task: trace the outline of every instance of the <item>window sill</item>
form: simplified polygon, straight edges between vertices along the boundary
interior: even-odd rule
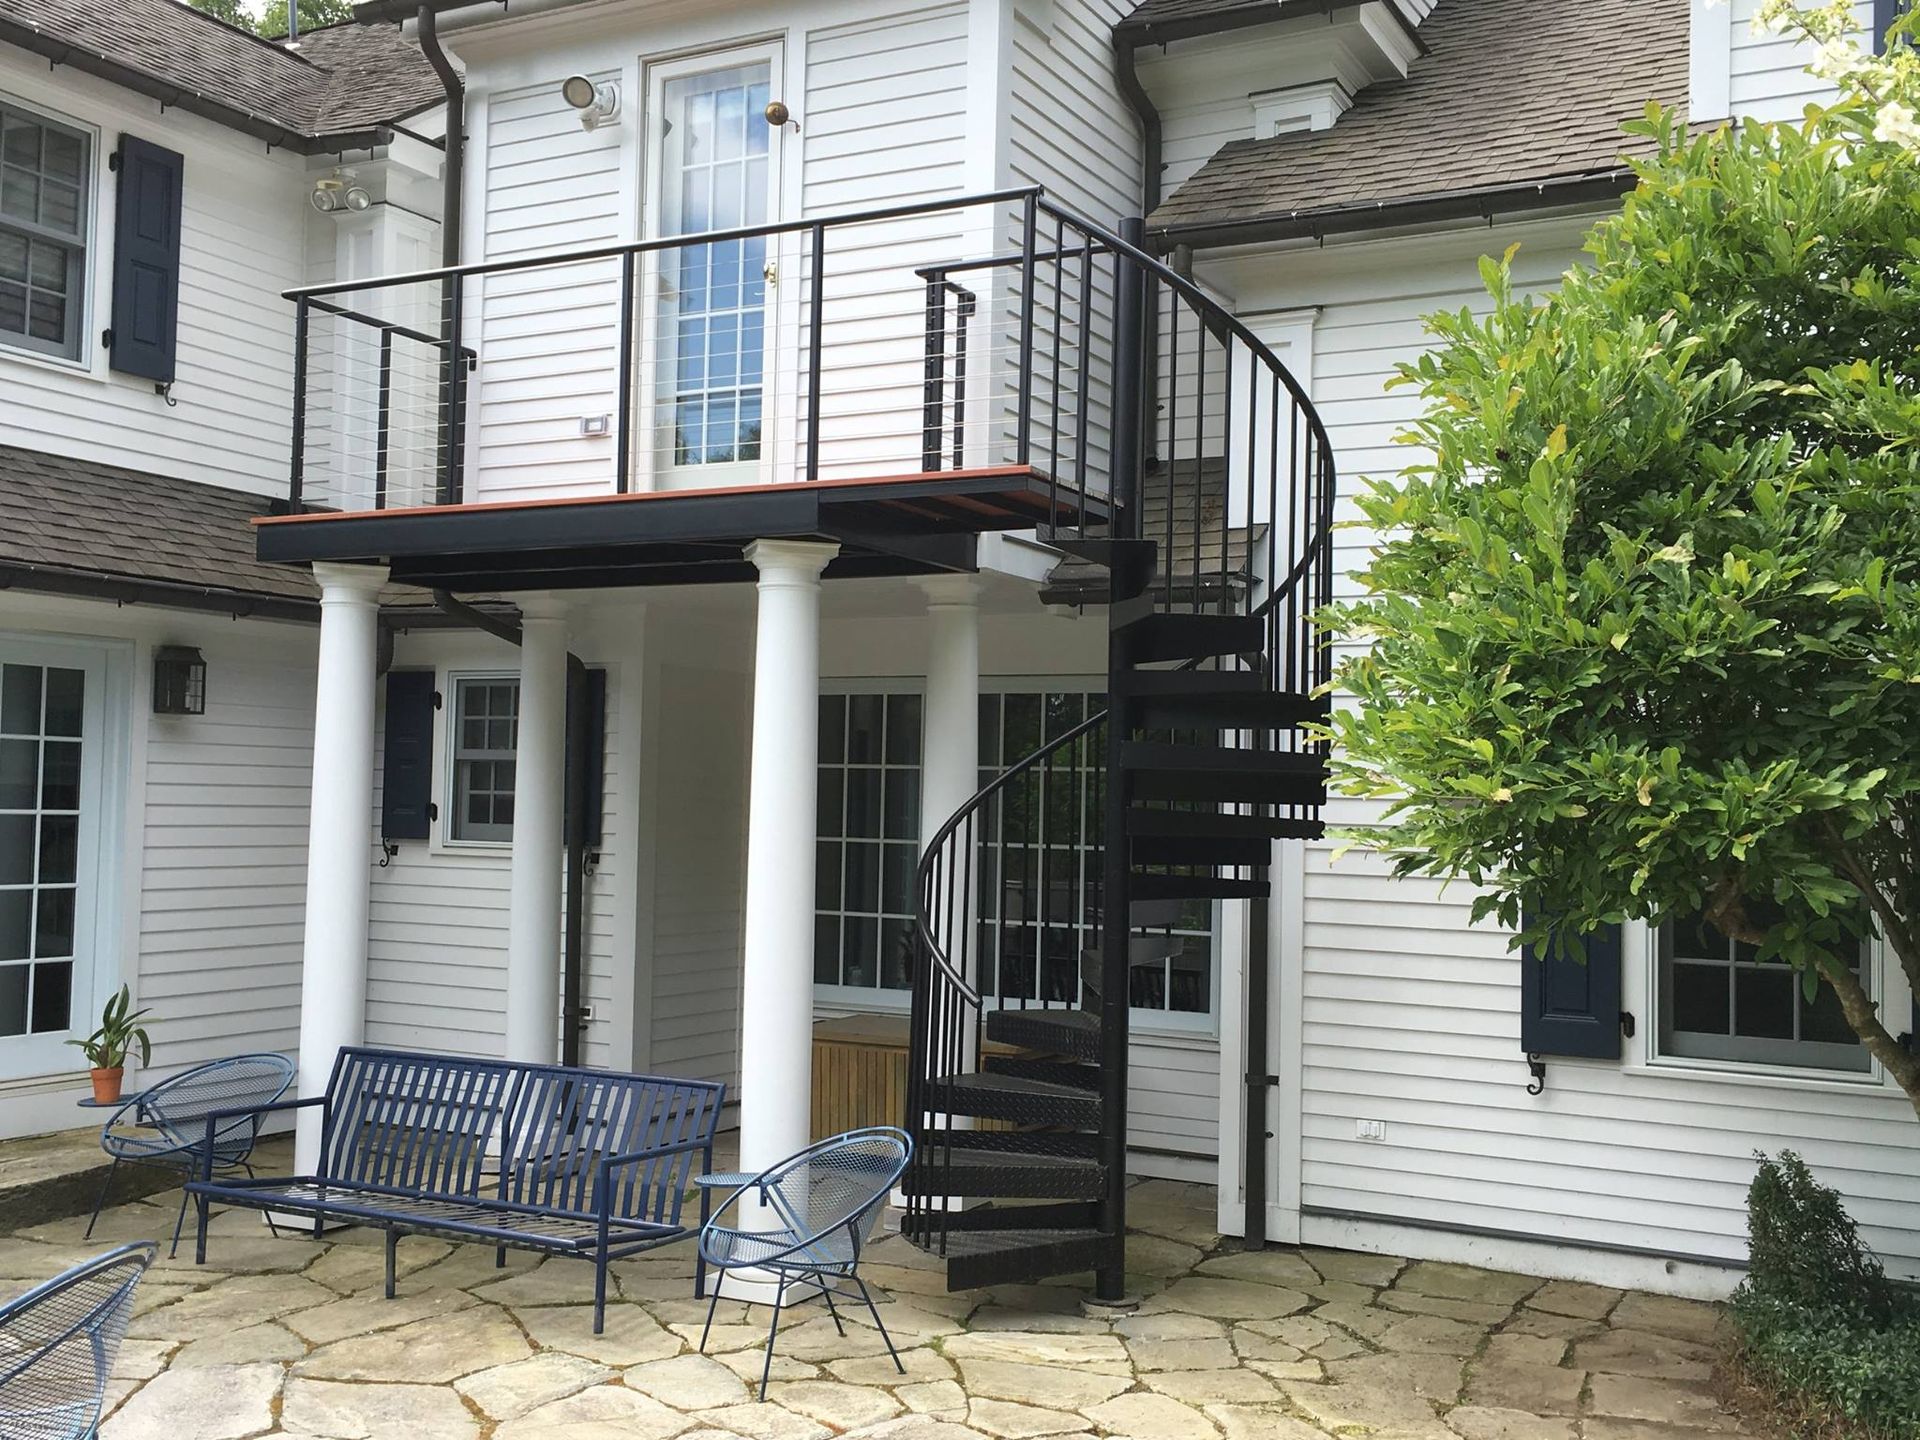
[[[1658,1057],[1622,1067],[1626,1075],[1693,1080],[1716,1084],[1744,1085],[1835,1094],[1883,1094],[1890,1098],[1903,1098],[1900,1091],[1881,1074],[1824,1070],[1797,1070],[1785,1067],[1674,1057]]]
[[[0,340],[0,358],[66,376],[101,384],[107,383],[110,374],[103,368],[96,369],[90,358],[70,359],[20,347]]]

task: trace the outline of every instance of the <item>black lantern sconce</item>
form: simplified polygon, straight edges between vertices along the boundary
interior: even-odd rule
[[[154,664],[152,710],[156,715],[202,715],[205,711],[206,663],[197,648],[178,646],[160,646],[155,651]]]

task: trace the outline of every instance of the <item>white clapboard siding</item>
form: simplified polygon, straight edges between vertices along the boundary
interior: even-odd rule
[[[310,634],[296,631],[293,644],[284,635],[199,641],[210,668],[208,713],[195,717],[135,716],[147,731],[140,884],[137,986],[140,1004],[150,1010],[154,1070],[178,1069],[245,1050],[290,1050],[297,1045],[314,692]]]
[[[377,864],[385,722],[383,693],[376,745],[376,775],[372,814],[373,854],[366,1037],[369,1044],[444,1053],[496,1057],[504,1053],[506,972],[511,852],[508,846],[457,848],[405,840],[385,866]],[[621,887],[632,884],[631,859],[618,844],[622,816],[633,801],[624,788],[631,783],[614,739],[622,698],[617,669],[608,676],[601,857],[586,885],[582,991],[595,1014],[582,1038],[582,1060],[591,1066],[611,1064],[613,977],[616,948],[613,920]],[[435,796],[446,825],[447,711],[443,707],[434,756]],[[563,935],[554,935],[554,965],[559,966]]]
[[[1808,104],[1824,101],[1832,95],[1831,86],[1807,73],[1805,67],[1812,54],[1812,47],[1793,37],[1757,34],[1751,23],[1763,0],[1732,0],[1730,85],[1729,90],[1733,113],[1768,120],[1796,120]],[[1874,7],[1871,0],[1858,0],[1854,7],[1863,35],[1871,28]]]
[[[1530,1097],[1520,1041],[1519,969],[1498,927],[1469,925],[1472,887],[1392,877],[1382,860],[1360,851],[1335,859],[1333,841],[1307,846],[1302,1022],[1302,1202],[1308,1209],[1731,1260],[1744,1256],[1745,1195],[1755,1149],[1794,1148],[1843,1193],[1871,1243],[1899,1267],[1920,1262],[1920,1131],[1908,1106],[1890,1091],[1735,1076],[1704,1077],[1645,1065],[1550,1061],[1545,1094]],[[1339,456],[1342,494],[1351,497],[1365,475],[1393,475],[1417,456],[1392,438],[1419,412],[1415,393],[1383,389],[1396,363],[1424,345],[1421,315],[1465,306],[1484,311],[1473,258],[1523,239],[1515,270],[1522,286],[1545,287],[1577,256],[1577,226],[1550,224],[1506,227],[1477,237],[1362,245],[1276,264],[1255,308],[1320,303],[1309,382]],[[1338,533],[1336,572],[1343,577],[1365,564],[1369,534],[1351,528]],[[1328,810],[1335,826],[1370,818],[1373,808],[1339,799]],[[1357,1139],[1358,1120],[1385,1121],[1386,1142]]]
[[[1142,1030],[1150,1021],[1136,1010],[1128,1071],[1128,1139],[1131,1149],[1213,1160],[1219,1149],[1220,1045],[1216,1036],[1159,1036]]]
[[[152,102],[68,68],[49,73],[45,60],[10,49],[0,56],[0,93],[18,103],[93,129],[93,230],[88,262],[90,305],[82,327],[88,339],[85,368],[0,356],[0,442],[262,493],[283,491],[289,440],[293,313],[279,292],[304,280],[305,162],[178,110],[160,113]],[[99,340],[110,319],[114,178],[106,162],[123,132],[180,151],[184,158],[177,377],[170,407],[148,380],[110,373]]]
[[[658,671],[659,697],[655,734],[649,746],[655,866],[653,890],[651,998],[641,1023],[650,1024],[650,1069],[658,1073],[738,1084],[747,766],[750,709],[746,676],[667,663]]]

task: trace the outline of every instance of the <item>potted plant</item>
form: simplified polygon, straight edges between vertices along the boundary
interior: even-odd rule
[[[91,1076],[95,1102],[102,1105],[114,1104],[120,1099],[125,1061],[130,1050],[137,1045],[143,1066],[150,1063],[150,1040],[140,1022],[149,1011],[132,1011],[130,989],[124,984],[105,1004],[100,1027],[84,1040],[71,1040],[67,1042],[82,1049],[92,1067]]]

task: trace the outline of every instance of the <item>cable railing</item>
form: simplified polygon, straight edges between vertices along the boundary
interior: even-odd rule
[[[1045,477],[1057,498],[1108,492],[1112,466],[1113,296],[1125,266],[1103,244],[1069,237],[1066,221],[1046,217],[1040,192],[1031,188],[555,254],[539,254],[296,289],[295,429],[289,499],[294,509],[358,510],[1021,466]]]

